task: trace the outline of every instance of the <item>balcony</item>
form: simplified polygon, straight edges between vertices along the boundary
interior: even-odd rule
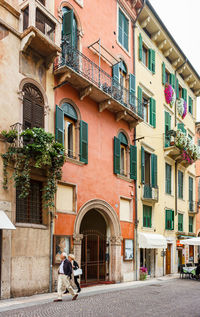
[[[132,93],[127,89],[123,87],[117,82],[113,78],[87,57],[77,50],[68,45],[65,49],[65,57],[62,56],[58,57],[54,63],[54,73],[58,79],[58,86],[67,83],[79,91],[81,101],[87,96],[90,96],[99,106],[99,113],[106,109],[115,114],[116,122],[122,119],[129,123],[130,130],[143,120],[144,113],[143,108],[143,104],[136,98],[134,93]]]
[[[164,149],[165,155],[171,158],[179,163],[185,167],[187,167],[192,164],[198,159],[200,158],[200,154],[197,146],[193,144],[189,138],[182,132],[180,130],[174,131],[175,130],[171,130],[166,133],[168,134],[164,134]]]
[[[195,214],[199,213],[200,203],[199,201],[195,202],[197,201],[188,201],[188,213]]]
[[[143,186],[142,184],[142,200],[152,202],[158,202],[158,188],[155,188],[148,184],[144,184]]]

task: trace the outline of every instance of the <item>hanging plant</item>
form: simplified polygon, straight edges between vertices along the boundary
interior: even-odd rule
[[[182,98],[181,98],[177,100],[177,111],[179,115],[180,115],[182,119],[184,119],[187,113],[187,105],[186,101]]]
[[[14,169],[13,177],[15,182],[15,186],[19,188],[20,192],[19,198],[24,198],[28,196],[30,188],[30,177],[31,167],[41,168],[45,168],[47,171],[47,182],[43,189],[43,199],[45,203],[45,207],[54,207],[54,196],[56,192],[57,188],[57,180],[61,179],[62,173],[62,167],[65,160],[64,149],[62,145],[54,140],[54,136],[50,133],[45,132],[42,128],[35,128],[31,129],[27,129],[20,134],[20,138],[23,138],[23,146],[19,147],[9,146],[9,147],[6,153],[1,155],[3,160],[3,171],[4,175],[3,188],[6,189],[8,188],[8,174],[7,169],[9,163],[14,163],[15,171]]]
[[[169,104],[172,108],[174,105],[176,100],[176,96],[175,92],[173,88],[170,84],[166,83],[165,86],[165,91],[164,89],[166,103]]]
[[[9,130],[11,131],[2,130],[1,135],[4,139],[5,141],[9,143],[13,143],[17,138],[17,131],[14,129]]]

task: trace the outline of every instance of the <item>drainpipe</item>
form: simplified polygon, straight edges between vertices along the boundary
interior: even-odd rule
[[[50,265],[49,282],[49,291],[51,294],[52,290],[52,286],[53,282],[52,284],[53,267],[53,213],[54,212],[50,211]]]
[[[137,180],[135,180],[135,231],[134,229],[135,237],[135,274],[136,282],[138,279],[138,247],[137,249],[138,241],[138,217],[137,200]],[[139,12],[133,25],[133,73],[136,77],[135,62],[135,33],[136,23],[146,3],[146,0],[143,0],[143,5]],[[135,126],[134,133],[134,139],[136,139],[136,128]]]

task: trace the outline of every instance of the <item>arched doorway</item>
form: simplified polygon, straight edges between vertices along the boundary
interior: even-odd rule
[[[106,275],[108,272],[109,268],[108,247],[106,248],[106,235],[107,227],[106,222],[104,218],[99,211],[93,209],[88,211],[84,217],[81,223],[80,233],[83,234],[82,244],[81,251],[81,267],[83,271],[82,279],[82,283],[89,284],[107,280],[106,279]]]
[[[73,237],[74,251],[75,257],[83,269],[83,274],[82,279],[83,281],[87,279],[87,284],[96,278],[96,282],[107,281],[121,282],[121,245],[122,239],[119,219],[115,210],[105,201],[97,199],[89,201],[82,206],[77,214],[74,226],[74,232]],[[93,270],[89,270],[89,264],[94,266]],[[90,251],[90,264],[87,258]],[[95,264],[96,260],[99,264]],[[87,267],[87,273],[86,270],[86,265]]]

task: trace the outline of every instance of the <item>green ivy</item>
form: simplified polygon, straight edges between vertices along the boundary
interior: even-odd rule
[[[45,132],[43,128],[35,128],[31,129],[27,129],[20,134],[20,136],[23,140],[23,146],[21,147],[10,145],[8,148],[7,152],[1,155],[3,160],[3,174],[4,172],[3,188],[6,189],[8,188],[8,171],[7,173],[8,164],[14,162],[14,170],[13,177],[15,182],[15,186],[19,188],[20,192],[19,198],[24,198],[29,195],[30,187],[30,177],[31,167],[40,168],[45,168],[47,171],[47,180],[46,184],[43,189],[43,200],[45,204],[45,207],[54,207],[54,198],[57,188],[57,180],[60,180],[62,176],[62,167],[64,163],[65,159],[64,149],[62,145],[55,141],[54,136],[50,133]]]

